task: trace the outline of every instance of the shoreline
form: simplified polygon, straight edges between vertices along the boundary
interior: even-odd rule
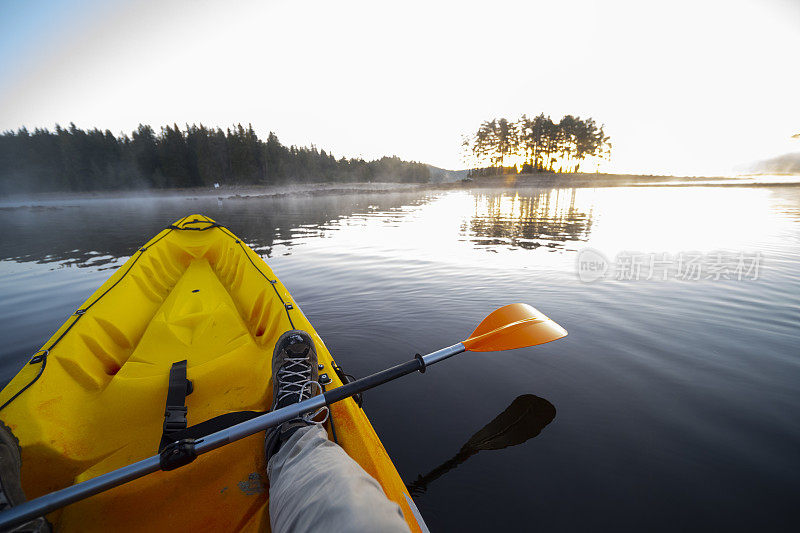
[[[541,173],[530,173],[528,174],[511,174],[476,177],[466,182],[462,181],[451,184],[441,184],[450,188],[518,188],[531,187],[578,188],[648,186],[789,186],[800,185],[800,175],[763,175],[703,177],[670,176],[662,175],[606,174],[585,173],[565,174]]]
[[[402,192],[426,188],[432,184],[381,182],[323,183],[314,183],[271,185],[243,185],[221,186],[217,188],[189,188],[143,189],[105,191],[57,192],[41,192],[0,196],[0,208],[8,208],[9,204],[34,203],[49,203],[65,201],[180,198],[217,198],[223,200],[293,196],[310,196],[342,194]]]
[[[221,186],[217,189],[201,188],[142,189],[107,191],[63,192],[45,192],[0,196],[0,209],[10,209],[68,201],[183,198],[216,198],[222,200],[242,200],[260,198],[307,197],[348,194],[380,194],[418,191],[488,189],[553,188],[591,188],[644,186],[667,187],[710,186],[761,187],[800,186],[800,176],[788,175],[758,175],[731,177],[686,177],[676,176],[578,173],[571,174],[532,173],[483,176],[450,182],[432,183],[364,182],[336,183],[329,182],[273,185],[241,185]]]

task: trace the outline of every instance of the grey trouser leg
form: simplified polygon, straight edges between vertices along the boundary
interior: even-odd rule
[[[270,460],[267,468],[270,485],[269,513],[273,533],[324,531],[329,532],[409,532],[399,506],[387,498],[378,482],[368,474],[336,444],[328,440],[325,430],[319,424],[298,429]]]

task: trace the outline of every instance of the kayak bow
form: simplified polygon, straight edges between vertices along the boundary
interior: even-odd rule
[[[229,413],[266,410],[271,402],[271,355],[276,340],[286,329],[304,329],[314,339],[328,392],[344,385],[331,355],[292,297],[261,257],[228,230],[202,214],[179,219],[143,246],[75,312],[0,394],[0,418],[16,433],[23,454],[22,483],[29,500],[144,460],[157,453],[164,426],[164,407],[172,364],[184,360],[194,390],[184,398],[189,426]],[[159,471],[50,513],[47,518],[61,531],[137,531],[214,530],[256,531],[269,530],[268,493],[261,432],[201,455],[190,465],[171,471]],[[412,532],[425,527],[396,469],[362,409],[349,397],[331,406],[333,426],[328,435],[381,484],[387,496],[400,506]]]

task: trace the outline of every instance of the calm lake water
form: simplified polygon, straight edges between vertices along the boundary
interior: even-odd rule
[[[166,225],[187,214],[201,212],[228,226],[261,254],[293,294],[343,367],[358,377],[463,339],[488,311],[519,300],[534,305],[569,330],[569,337],[543,346],[498,354],[467,354],[365,394],[365,408],[432,531],[497,530],[579,531],[596,530],[702,531],[797,530],[800,471],[800,187],[672,187],[458,190],[237,199],[183,197],[144,199],[0,202],[0,340],[0,376],[5,384],[55,330],[138,247]],[[549,414],[524,420],[504,448],[479,451],[465,442],[515,402],[531,401]],[[587,283],[576,274],[579,257],[584,262],[583,279],[605,276]]]

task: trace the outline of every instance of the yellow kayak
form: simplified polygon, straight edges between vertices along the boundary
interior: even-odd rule
[[[302,329],[313,337],[328,390],[342,385],[341,372],[321,339],[287,290],[261,258],[227,229],[203,215],[189,215],[162,231],[135,253],[63,325],[0,394],[0,418],[18,438],[22,453],[22,485],[29,500],[155,455],[165,429],[165,407],[173,363],[186,360],[186,376],[192,383],[192,391],[184,397],[188,426],[233,413],[267,410],[271,403],[271,356],[277,338],[288,329]],[[57,531],[269,531],[268,488],[264,457],[263,431],[198,457],[193,463],[177,470],[158,472],[71,505],[47,516]],[[351,397],[333,405],[327,433],[382,486],[387,496],[400,506],[411,531],[421,531],[417,511],[394,465],[362,409]]]

